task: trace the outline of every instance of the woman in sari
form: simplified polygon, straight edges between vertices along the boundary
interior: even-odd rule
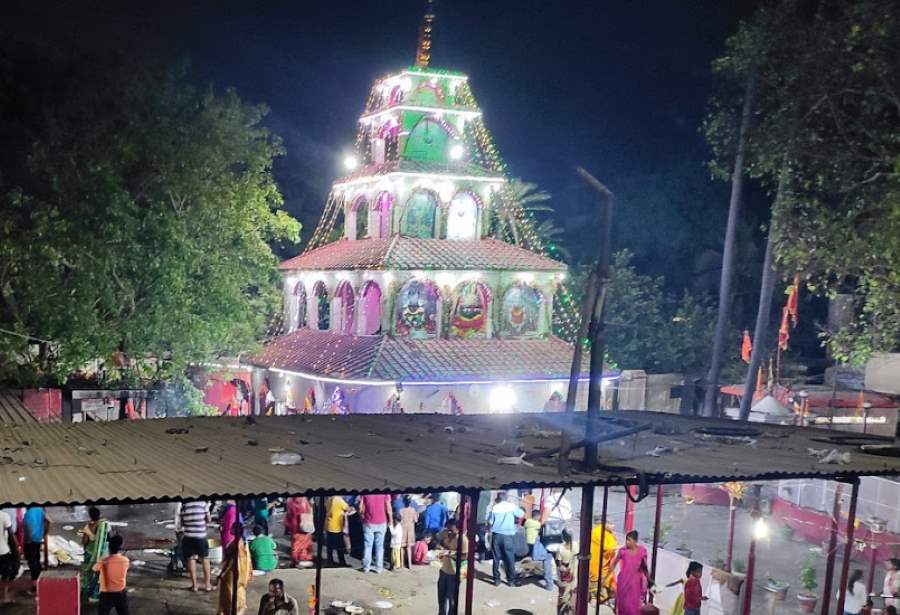
[[[630,531],[626,536],[626,543],[624,547],[620,548],[611,564],[611,569],[619,568],[616,580],[616,600],[615,607],[617,615],[638,615],[649,585],[649,569],[647,563],[647,553],[646,548],[638,543],[638,531]]]
[[[235,538],[224,551],[225,555],[219,576],[218,615],[243,615],[247,608],[246,589],[252,577],[252,563],[249,549],[242,535],[244,529],[239,523],[235,523],[231,532]],[[237,577],[235,580],[235,570],[237,570]],[[235,604],[237,609],[232,609]]]
[[[292,536],[302,531],[301,527],[303,516],[312,512],[311,506],[306,497],[292,497],[287,500],[285,507],[284,527],[286,536]]]
[[[594,597],[597,591],[598,579],[603,578],[601,589],[601,602],[605,602],[615,590],[615,579],[610,573],[610,566],[618,548],[617,540],[613,532],[613,526],[612,522],[607,522],[605,529],[600,522],[594,526],[591,536],[591,552],[590,571],[591,593]],[[600,552],[601,540],[603,544],[603,564],[601,570],[600,561]]]
[[[104,557],[108,554],[108,522],[102,518],[99,508],[89,507],[89,514],[90,520],[81,531],[82,541],[84,548],[84,558],[81,570],[81,586],[82,596],[92,604],[99,602],[100,587],[99,582],[99,572],[94,572],[94,566]]]
[[[243,530],[242,519],[235,500],[227,500],[220,513],[219,522],[222,549],[226,549],[229,546],[236,536],[243,536]],[[235,534],[233,529],[240,526],[240,530]]]

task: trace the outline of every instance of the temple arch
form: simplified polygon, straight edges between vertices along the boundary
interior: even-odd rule
[[[438,204],[437,196],[431,191],[420,189],[414,192],[408,200],[404,209],[401,221],[401,234],[408,237],[427,238],[434,238],[435,232],[436,213]]]
[[[454,291],[450,308],[449,337],[462,338],[485,337],[489,334],[491,293],[486,285],[478,281],[470,280],[459,284]]]
[[[542,293],[535,287],[524,282],[517,282],[507,288],[502,301],[500,313],[500,331],[503,336],[534,336],[542,333],[542,318],[544,307],[544,299]]]
[[[406,282],[401,288],[396,297],[394,313],[394,332],[396,336],[418,338],[426,338],[439,337],[440,330],[441,297],[437,286],[433,282],[414,278]]]
[[[451,201],[447,211],[447,218],[446,235],[447,239],[464,240],[476,239],[478,235],[479,203],[473,194],[467,191],[461,191],[456,194]]]
[[[447,162],[447,152],[451,135],[445,124],[435,118],[424,117],[417,123],[408,136],[404,148],[403,154],[404,158],[421,162]]]
[[[349,281],[345,280],[339,283],[334,292],[334,296],[332,300],[331,321],[333,331],[339,334],[352,336],[355,312],[355,295],[352,286]]]
[[[307,295],[304,282],[299,280],[294,287],[292,295],[292,300],[293,304],[291,307],[290,321],[291,325],[290,330],[292,331],[307,326]]]
[[[376,282],[370,280],[365,283],[360,294],[358,314],[358,333],[361,335],[376,335],[380,333],[382,326],[382,292],[379,286]]]
[[[371,237],[388,238],[391,233],[391,219],[394,199],[392,194],[387,191],[380,192],[375,200],[374,205],[370,212],[370,224],[369,233]]]
[[[350,239],[363,239],[368,235],[369,219],[369,210],[368,203],[363,195],[361,195],[352,201],[346,220],[346,231],[345,235]]]
[[[315,323],[315,329],[322,331],[328,330],[330,323],[330,305],[327,287],[323,281],[319,280],[314,284],[312,292],[313,304]]]

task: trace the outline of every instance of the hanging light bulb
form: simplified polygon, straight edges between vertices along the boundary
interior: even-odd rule
[[[458,160],[462,158],[465,152],[464,146],[460,143],[454,143],[450,148],[449,152],[450,158],[454,160]]]
[[[343,162],[344,166],[347,170],[352,171],[356,169],[359,164],[358,160],[355,155],[350,154],[345,157]]]

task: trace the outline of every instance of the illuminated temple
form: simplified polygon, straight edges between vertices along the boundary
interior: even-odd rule
[[[284,334],[271,340],[253,360],[255,385],[272,391],[281,409],[290,412],[314,408],[321,412],[449,412],[528,411],[559,407],[556,393],[564,391],[572,360],[572,346],[553,335],[554,296],[567,271],[564,263],[516,245],[520,211],[511,205],[505,169],[486,130],[465,74],[428,67],[428,47],[420,42],[417,64],[375,82],[359,121],[355,152],[344,161],[349,173],[335,181],[320,222],[305,252],[280,264],[284,285]],[[497,239],[496,225],[506,222],[509,242]]]

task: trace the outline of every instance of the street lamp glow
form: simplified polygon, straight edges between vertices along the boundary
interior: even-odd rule
[[[768,537],[769,533],[769,528],[764,518],[759,518],[754,521],[752,530],[753,532],[753,537],[757,540],[762,540]]]
[[[345,168],[350,171],[354,170],[358,167],[359,163],[357,159],[354,155],[347,155],[344,159],[343,163]]]
[[[465,151],[463,145],[459,143],[454,143],[451,147],[449,151],[450,158],[454,160],[458,160],[462,158]]]
[[[497,385],[491,391],[489,397],[489,406],[491,412],[510,412],[515,404],[516,398],[514,391],[511,387],[504,385]]]

